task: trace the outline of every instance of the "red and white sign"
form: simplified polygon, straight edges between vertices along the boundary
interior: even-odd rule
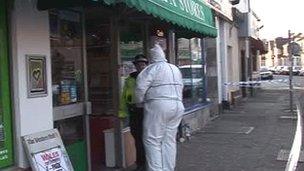
[[[67,160],[65,156],[63,154],[59,146],[58,148],[54,148],[43,152],[41,152],[34,154],[33,159],[34,160],[39,171],[64,171],[68,170],[68,168],[66,160]]]

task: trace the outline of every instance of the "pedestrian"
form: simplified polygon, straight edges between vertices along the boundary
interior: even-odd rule
[[[122,118],[129,118],[129,124],[132,136],[134,137],[136,150],[136,162],[137,168],[135,169],[139,171],[144,170],[146,161],[145,158],[145,152],[143,144],[143,109],[142,107],[138,107],[135,105],[134,96],[135,87],[136,83],[136,79],[138,75],[148,64],[148,59],[143,55],[138,55],[134,57],[133,63],[136,69],[136,71],[129,74],[125,81],[122,93],[119,110],[119,117]]]
[[[143,70],[137,77],[135,93],[136,103],[144,106],[143,138],[146,155],[146,165],[148,171],[173,171],[175,167],[176,155],[176,139],[177,129],[181,121],[184,110],[184,107],[182,101],[182,93],[183,85],[181,71],[174,65],[167,63],[164,52],[159,45],[155,45],[150,51],[150,65]]]

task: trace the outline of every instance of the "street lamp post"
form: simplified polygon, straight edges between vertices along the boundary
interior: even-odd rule
[[[295,39],[298,38],[300,39],[298,41],[304,38],[304,37],[300,37],[301,35],[301,33],[298,34],[294,36],[291,35],[293,35],[289,29],[288,31],[288,48],[287,46],[288,51],[288,55],[290,63],[289,74],[289,82],[290,106],[290,110],[292,114],[294,114],[293,105],[293,83],[292,85],[293,73],[293,56],[300,56],[301,51],[301,46],[297,43],[296,43]]]
[[[293,87],[292,83],[293,71],[292,72],[293,68],[293,63],[292,54],[291,50],[288,50],[289,59],[290,63],[289,72],[289,87],[290,103],[290,111],[292,115],[293,113]],[[292,31],[288,30],[288,47],[291,48],[290,46],[291,44],[291,32]]]

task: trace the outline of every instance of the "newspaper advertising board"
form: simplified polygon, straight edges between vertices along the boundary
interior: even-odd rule
[[[67,153],[63,144],[59,133],[57,129],[50,130],[37,133],[24,136],[22,138],[24,146],[33,171],[74,171],[74,170],[70,161]]]

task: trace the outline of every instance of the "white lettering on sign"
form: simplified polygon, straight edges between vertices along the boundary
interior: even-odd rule
[[[2,150],[1,152],[0,150],[0,155],[2,155],[8,153],[8,150]]]
[[[2,155],[4,156],[0,156],[0,161],[7,159],[8,159],[8,155]]]
[[[184,11],[193,16],[202,20],[205,20],[205,16],[203,8],[200,4],[191,0],[159,0],[180,9],[183,11]]]

